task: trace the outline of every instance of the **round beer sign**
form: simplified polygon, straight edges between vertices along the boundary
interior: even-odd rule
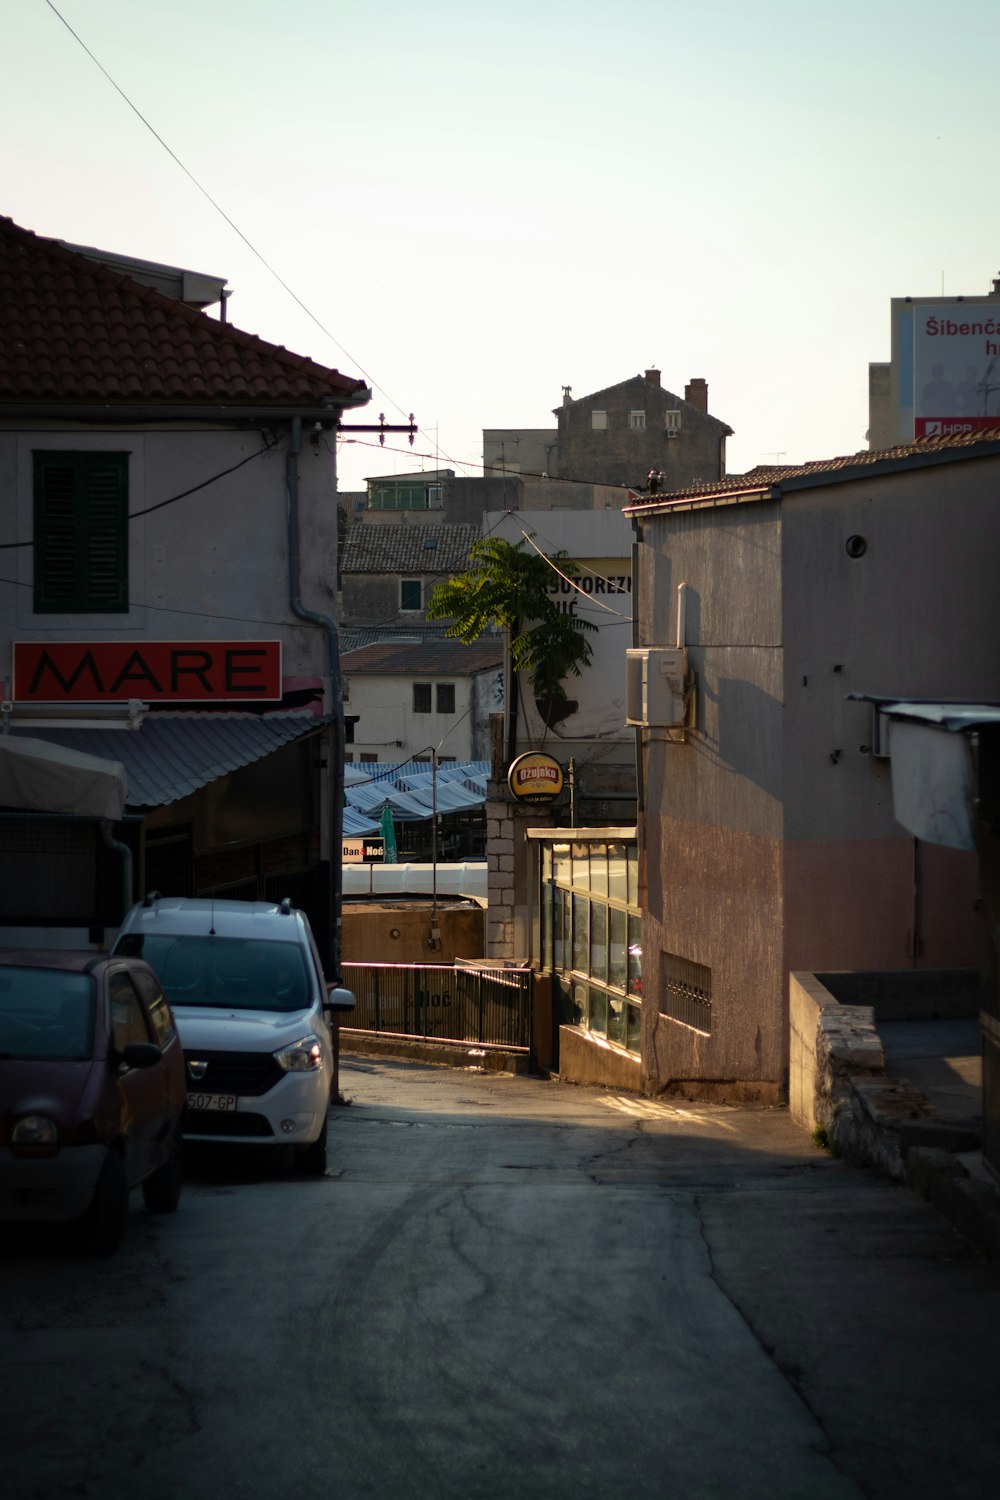
[[[538,752],[529,752],[518,757],[511,763],[508,773],[508,787],[516,800],[523,803],[548,803],[559,795],[563,788],[563,772],[559,763],[551,756]]]

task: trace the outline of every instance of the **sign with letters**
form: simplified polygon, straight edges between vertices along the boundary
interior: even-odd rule
[[[358,864],[383,863],[385,854],[385,838],[380,836],[367,836],[356,838],[345,838],[342,842],[342,864]]]
[[[508,773],[508,785],[512,795],[518,802],[535,804],[550,802],[561,794],[564,782],[562,767],[552,756],[539,752],[528,752],[518,757],[511,763]]]
[[[282,695],[280,641],[119,641],[87,642],[73,641],[15,642],[13,648],[13,699],[21,703],[112,702],[134,699],[150,703],[199,703],[232,700],[279,701]]]

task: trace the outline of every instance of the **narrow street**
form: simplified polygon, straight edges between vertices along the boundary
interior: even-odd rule
[[[330,1118],[330,1172],[320,1182],[297,1178],[280,1152],[264,1161],[209,1151],[192,1157],[178,1215],[153,1219],[135,1201],[122,1250],[108,1263],[72,1260],[50,1233],[6,1233],[0,1255],[0,1391],[4,1500],[202,1500],[319,1500],[520,1500],[583,1497],[673,1500],[987,1500],[1000,1472],[999,1278],[977,1262],[941,1217],[906,1190],[817,1152],[783,1112],[664,1103],[549,1082],[347,1057],[341,1085],[351,1104]]]

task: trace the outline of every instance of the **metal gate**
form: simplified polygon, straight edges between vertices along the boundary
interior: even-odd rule
[[[528,1052],[531,1044],[532,974],[527,970],[463,966],[360,963],[343,963],[344,983],[355,993],[357,1005],[348,1022],[350,1028],[424,1039],[497,1045]]]

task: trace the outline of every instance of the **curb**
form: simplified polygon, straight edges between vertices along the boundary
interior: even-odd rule
[[[493,1046],[470,1043],[448,1043],[422,1039],[354,1031],[341,1027],[340,1032],[341,1055],[353,1054],[416,1062],[426,1065],[456,1068],[476,1068],[485,1072],[526,1074],[530,1071],[528,1054]]]

